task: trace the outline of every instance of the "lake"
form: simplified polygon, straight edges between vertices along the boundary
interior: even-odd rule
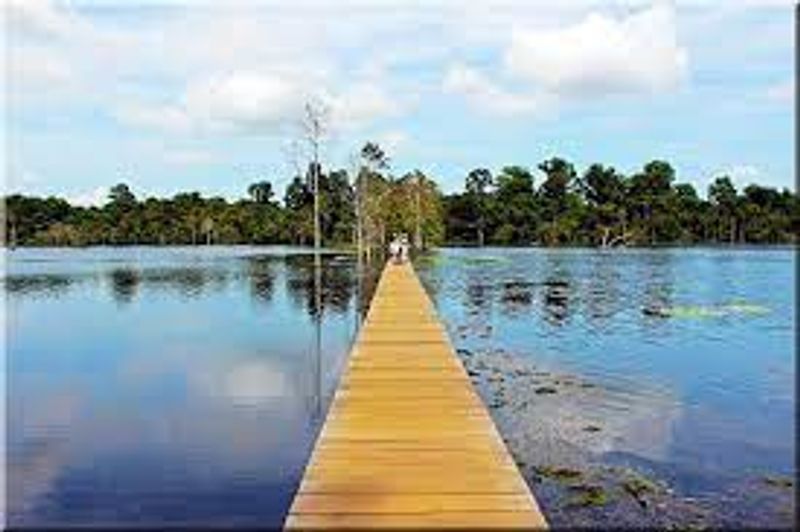
[[[94,524],[155,525],[216,524],[278,526],[290,504],[374,283],[374,275],[357,282],[354,257],[327,253],[322,259],[321,313],[316,312],[313,258],[306,250],[279,248],[198,248],[19,249],[7,254],[7,274],[3,283],[7,301],[9,518],[12,525]]]
[[[419,262],[418,268],[462,358],[511,451],[554,526],[703,526],[726,527],[758,526],[791,527],[793,513],[795,352],[794,249],[721,249],[589,250],[567,249],[446,249]]]
[[[288,509],[376,280],[374,268],[360,271],[352,255],[330,252],[322,255],[321,290],[316,292],[313,257],[307,249],[280,247],[188,247],[176,248],[19,249],[6,254],[7,273],[3,280],[7,324],[8,514],[12,525],[279,525]],[[545,250],[545,249],[444,249],[419,258],[416,265],[463,361],[528,482],[554,525],[708,526],[791,525],[794,488],[794,249]]]

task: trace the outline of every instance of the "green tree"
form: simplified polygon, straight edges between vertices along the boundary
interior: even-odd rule
[[[248,193],[254,202],[261,204],[268,204],[272,199],[274,194],[271,183],[267,181],[260,181],[250,185],[248,188]]]
[[[484,247],[485,239],[486,220],[488,208],[488,190],[493,184],[493,178],[491,173],[488,169],[482,168],[477,168],[468,173],[465,183],[466,195],[469,201],[474,205],[475,215],[475,223],[477,230],[478,246]]]
[[[728,241],[733,244],[736,238],[737,222],[737,207],[738,201],[737,190],[728,176],[722,176],[715,179],[708,189],[708,196],[714,209],[714,213],[718,228],[717,239],[722,241],[727,228]]]

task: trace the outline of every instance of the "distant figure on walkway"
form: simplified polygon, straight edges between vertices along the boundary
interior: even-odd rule
[[[403,263],[408,260],[409,250],[409,244],[407,235],[403,234],[400,237],[399,251],[400,257],[400,262]]]
[[[390,257],[393,263],[398,264],[401,262],[401,245],[397,235],[394,234],[391,241],[389,245],[389,251]]]

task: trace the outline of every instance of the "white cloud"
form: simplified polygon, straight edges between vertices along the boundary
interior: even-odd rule
[[[402,150],[410,141],[408,134],[400,130],[390,130],[377,135],[376,142],[392,157]]]
[[[618,92],[645,91],[657,92],[674,88],[685,78],[688,64],[688,52],[678,44],[674,7],[666,3],[657,3],[648,8],[618,19],[599,13],[591,13],[575,25],[543,30],[513,29],[511,43],[505,55],[505,64],[510,73],[559,94],[598,94]]]
[[[351,131],[371,125],[375,121],[400,114],[405,109],[398,100],[392,97],[378,84],[370,82],[357,82],[341,91],[331,92],[322,87],[316,87],[314,81],[285,73],[237,72],[191,84],[176,102],[168,105],[126,104],[119,107],[114,115],[124,123],[176,132],[215,132],[269,134],[278,132],[297,123],[301,117],[304,104],[309,101],[320,100],[330,109],[331,127],[338,131]]]
[[[782,82],[769,87],[766,92],[767,98],[776,102],[783,103],[790,103],[794,101],[795,95],[795,84],[793,80],[787,80],[789,81]]]
[[[10,55],[8,64],[9,68],[9,81],[14,85],[19,84],[20,88],[28,89],[32,88],[51,89],[55,86],[62,86],[66,84],[70,84],[75,81],[75,74],[66,57],[51,49],[40,46],[26,46],[15,50],[14,54]]]
[[[75,16],[68,4],[60,4],[57,8],[54,3],[47,0],[11,0],[4,6],[9,26],[39,38],[50,39],[68,37],[73,34],[76,28],[81,26],[80,19]]]
[[[84,207],[101,206],[105,204],[108,200],[109,189],[106,187],[98,187],[91,190],[68,196],[67,199],[71,204]]]
[[[278,75],[269,75],[258,73],[240,72],[210,80],[196,85],[190,86],[185,94],[183,104],[190,118],[196,122],[228,129],[242,129],[247,130],[270,129],[291,117],[298,116],[302,108],[303,94],[302,86],[295,81]]]
[[[177,105],[151,105],[139,103],[124,103],[115,108],[113,113],[117,120],[124,124],[135,126],[155,129],[168,132],[188,132],[191,127],[191,120],[185,109]]]
[[[332,110],[332,118],[334,125],[338,124],[344,129],[356,129],[368,125],[376,120],[399,115],[405,109],[398,100],[391,97],[379,84],[372,82],[361,82],[350,87],[340,95],[330,97],[330,103]]]
[[[443,90],[448,93],[461,94],[471,103],[482,110],[503,115],[513,115],[523,113],[532,113],[542,111],[548,99],[545,95],[514,93],[500,88],[475,69],[459,64],[455,64],[450,67],[445,76],[443,83]]]
[[[168,104],[124,103],[115,110],[115,115],[122,123],[170,132],[184,133],[201,132],[271,132],[293,117],[299,117],[303,100],[302,85],[295,80],[279,75],[270,75],[253,72],[236,72],[228,75],[214,77],[190,84],[176,100]]]

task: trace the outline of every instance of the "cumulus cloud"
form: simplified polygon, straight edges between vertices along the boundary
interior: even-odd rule
[[[298,116],[303,96],[301,88],[298,83],[280,76],[258,73],[236,73],[220,77],[189,87],[184,97],[184,106],[191,119],[215,126],[219,126],[226,129],[268,129],[275,126],[291,116]]]
[[[100,206],[104,205],[108,200],[109,189],[106,187],[96,187],[96,188],[76,194],[67,196],[67,199],[71,204],[85,207]]]
[[[676,88],[688,75],[688,52],[678,43],[675,8],[672,3],[658,2],[617,18],[601,11],[591,11],[576,23],[569,24],[531,25],[511,22],[511,37],[502,53],[502,65],[491,76],[467,65],[455,63],[446,71],[442,85],[445,92],[460,94],[475,107],[499,115],[515,115],[523,113],[540,113],[553,109],[561,102],[621,93],[658,93]]]
[[[355,129],[368,125],[376,120],[400,115],[404,107],[397,98],[390,96],[381,86],[374,82],[360,82],[350,87],[342,93],[328,98],[334,124],[340,124],[347,129]]]
[[[505,55],[505,64],[510,73],[559,94],[589,94],[643,91],[657,92],[674,88],[685,78],[688,65],[688,53],[678,42],[674,7],[666,3],[657,3],[648,8],[621,18],[616,18],[598,13],[591,13],[577,24],[553,29],[535,30],[516,28],[512,31],[511,43]]]
[[[461,94],[472,104],[482,110],[503,115],[512,115],[522,113],[532,113],[543,110],[546,97],[542,95],[514,93],[506,90],[498,86],[477,70],[461,64],[451,65],[446,74],[443,83],[444,92],[455,94]]]
[[[278,132],[297,123],[302,115],[303,107],[308,101],[321,101],[330,111],[331,127],[342,132],[366,127],[380,119],[399,115],[404,108],[398,99],[393,97],[379,85],[371,82],[358,82],[341,90],[331,91],[315,85],[311,80],[282,73],[253,72],[233,73],[190,84],[182,95],[173,104],[126,104],[119,107],[114,115],[123,123],[175,132],[212,132],[268,134]]]

